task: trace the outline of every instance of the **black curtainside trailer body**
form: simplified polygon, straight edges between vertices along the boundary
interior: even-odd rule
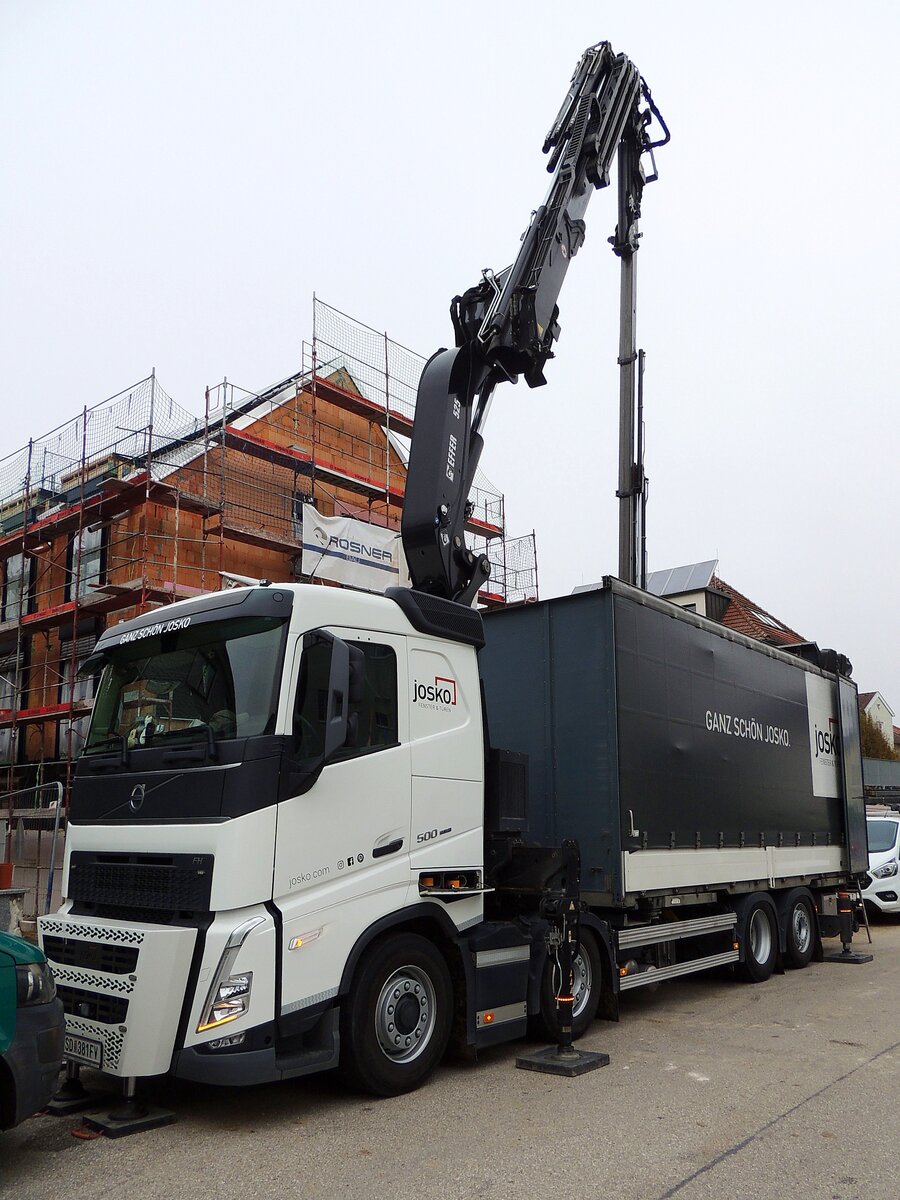
[[[609,578],[596,590],[484,615],[486,644],[480,655],[491,743],[528,755],[528,840],[551,846],[575,838],[581,850],[581,898],[599,910],[698,901],[708,894],[733,895],[760,889],[833,888],[866,870],[867,851],[855,685],[848,678],[746,637]]]

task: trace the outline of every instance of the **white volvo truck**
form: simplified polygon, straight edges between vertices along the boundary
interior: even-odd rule
[[[119,624],[101,635],[90,670],[103,668],[84,754],[78,761],[70,806],[61,911],[40,921],[40,935],[66,1009],[66,1055],[127,1081],[164,1073],[221,1084],[248,1084],[341,1067],[353,1082],[379,1095],[409,1090],[427,1078],[451,1042],[476,1050],[523,1035],[531,1019],[553,1037],[570,1022],[577,1037],[597,1013],[614,1017],[621,990],[720,965],[761,982],[780,964],[800,968],[821,952],[822,935],[850,936],[852,913],[841,892],[867,864],[855,689],[841,656],[807,647],[792,656],[760,645],[612,579],[596,592],[482,616],[469,607],[490,566],[464,544],[466,509],[490,396],[504,379],[539,385],[558,332],[556,297],[583,238],[586,202],[619,159],[619,221],[613,243],[627,278],[638,243],[637,221],[655,106],[634,65],[602,43],[585,52],[546,144],[553,178],[547,200],[535,211],[514,264],[453,301],[456,346],[431,358],[420,382],[401,529],[413,587],[378,596],[307,585],[260,585],[201,597]]]
[[[580,912],[573,1018],[577,1036],[599,1010],[613,1017],[620,990],[728,963],[747,979],[764,981],[778,964],[802,968],[821,950],[820,935],[838,933],[839,892],[865,864],[865,823],[853,685],[843,676],[742,637],[628,586],[609,580],[601,590],[481,617],[448,601],[399,589],[384,597],[305,585],[242,588],[187,601],[112,628],[98,642],[104,670],[72,798],[60,913],[41,919],[41,938],[66,1009],[68,1057],[129,1079],[165,1073],[224,1084],[254,1083],[342,1066],[354,1082],[377,1093],[395,1093],[421,1083],[441,1058],[450,1038],[475,1049],[524,1035],[529,1016],[556,1032],[560,901],[575,900]],[[510,751],[489,752],[485,725]]]

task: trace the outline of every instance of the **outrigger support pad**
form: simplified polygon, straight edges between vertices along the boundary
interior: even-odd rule
[[[117,1138],[175,1123],[177,1118],[173,1111],[145,1104],[136,1099],[136,1078],[129,1077],[124,1080],[122,1103],[117,1107],[104,1114],[97,1114],[84,1118],[84,1125],[105,1135],[110,1138]]]

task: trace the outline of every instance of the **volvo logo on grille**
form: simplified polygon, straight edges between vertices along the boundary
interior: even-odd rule
[[[134,787],[129,800],[129,805],[134,812],[137,812],[142,806],[145,798],[146,786],[143,782]]]

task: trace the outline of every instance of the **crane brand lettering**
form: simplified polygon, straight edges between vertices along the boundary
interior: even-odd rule
[[[447,480],[454,482],[457,448],[457,439],[456,435],[451,434],[448,445],[448,451],[446,473]]]

